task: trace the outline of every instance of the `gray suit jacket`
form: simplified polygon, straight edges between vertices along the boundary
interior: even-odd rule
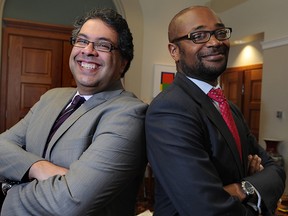
[[[55,176],[43,181],[34,180],[30,182],[13,186],[8,192],[2,207],[1,216],[50,215],[80,215],[95,215],[99,216],[118,215],[134,215],[135,200],[140,182],[142,178],[146,163],[144,125],[144,119],[147,106],[130,93],[123,90],[119,82],[116,87],[107,91],[95,94],[71,115],[56,132],[48,145],[45,159],[57,165],[68,168],[69,172],[64,176]],[[73,88],[52,89],[42,96],[39,102],[35,104],[25,118],[9,130],[0,135],[0,176],[20,182],[34,162],[41,160],[48,135],[52,126],[60,112],[69,102],[77,91]]]

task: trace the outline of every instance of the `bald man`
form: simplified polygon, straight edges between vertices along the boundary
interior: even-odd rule
[[[278,166],[258,143],[246,124],[243,116],[235,105],[229,102],[227,113],[231,114],[232,123],[227,124],[221,113],[226,100],[218,100],[222,93],[218,81],[219,76],[225,71],[230,47],[229,40],[232,32],[232,28],[227,27],[211,9],[201,6],[197,6],[183,9],[171,21],[168,32],[169,40],[168,46],[170,54],[175,61],[177,70],[177,74],[173,83],[153,100],[146,115],[146,134],[148,158],[155,176],[155,216],[202,216],[229,215],[233,216],[248,215],[273,215],[278,201],[284,190],[285,184],[285,174],[283,168]],[[213,92],[217,92],[217,97],[213,98]]]

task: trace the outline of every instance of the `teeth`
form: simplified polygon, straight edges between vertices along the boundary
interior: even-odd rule
[[[82,62],[81,65],[83,68],[88,69],[95,69],[96,67],[96,65],[94,64],[89,63],[85,62]]]

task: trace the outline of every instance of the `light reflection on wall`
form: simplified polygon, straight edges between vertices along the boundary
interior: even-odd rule
[[[253,47],[249,45],[245,47],[242,52],[243,58],[243,60],[247,61],[245,60],[249,61],[249,58],[250,60],[253,56],[253,52],[255,52],[255,48],[254,50]]]
[[[262,47],[261,48],[260,42],[254,42],[247,45],[248,44],[233,46],[231,46],[229,56],[228,63],[228,67],[235,67],[251,65],[264,63],[263,62]]]

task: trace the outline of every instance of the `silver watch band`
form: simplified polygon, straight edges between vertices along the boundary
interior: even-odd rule
[[[6,182],[2,183],[2,193],[6,196],[9,189],[11,189],[13,185]]]

